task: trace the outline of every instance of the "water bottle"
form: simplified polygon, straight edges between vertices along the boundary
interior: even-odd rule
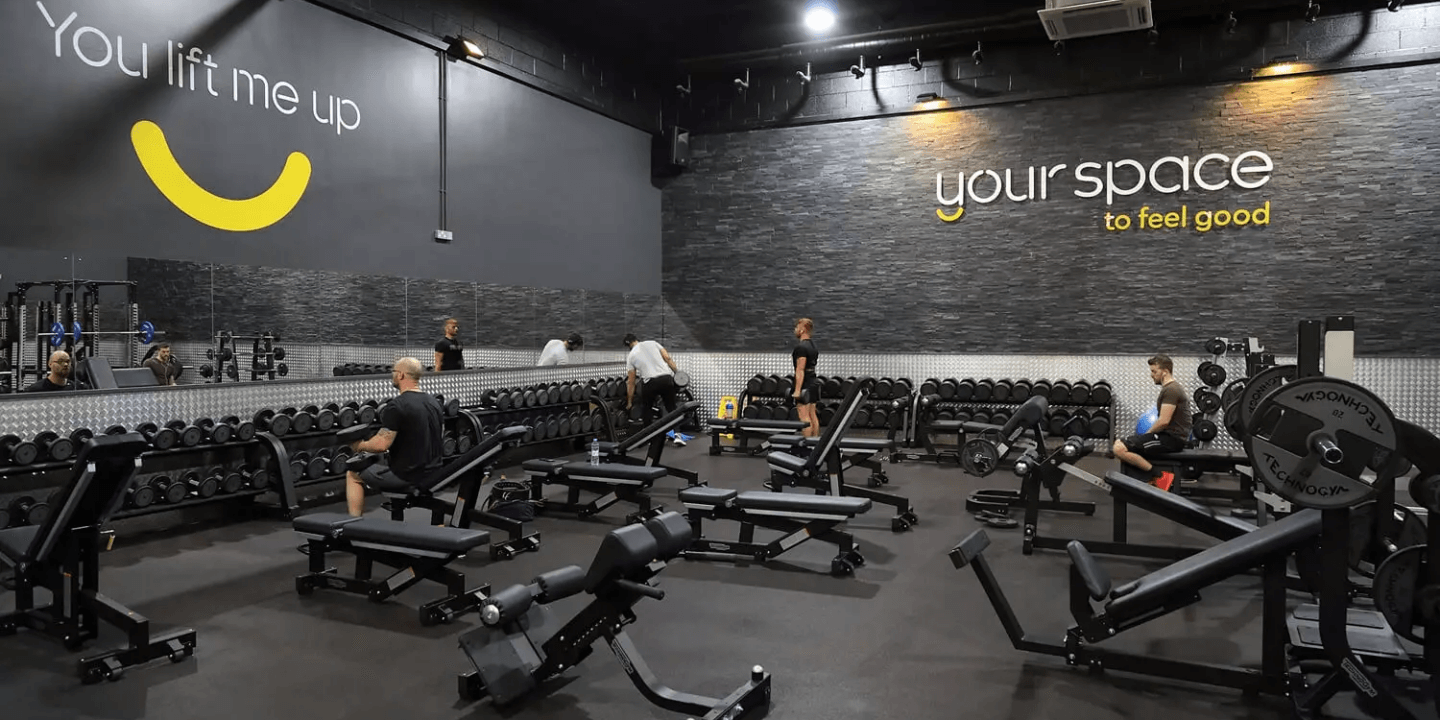
[[[600,449],[598,437],[594,437],[590,445],[590,464],[595,465],[600,464]]]

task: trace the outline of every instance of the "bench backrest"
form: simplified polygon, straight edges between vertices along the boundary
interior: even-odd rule
[[[875,383],[875,379],[867,377],[856,381],[852,386],[817,442],[817,447],[807,460],[807,467],[818,467],[830,453],[836,451],[840,439],[851,426],[860,407],[868,397]]]
[[[1001,436],[1008,441],[1015,440],[1027,430],[1043,422],[1048,409],[1048,401],[1045,397],[1037,395],[1029,398],[1020,406],[1002,427]]]
[[[683,424],[686,415],[701,406],[701,401],[690,401],[677,404],[676,409],[668,413],[648,426],[633,434],[617,445],[617,449],[624,452],[640,448]]]
[[[429,475],[421,486],[427,491],[433,493],[438,492],[458,483],[470,474],[481,470],[503,451],[508,443],[519,442],[527,431],[526,426],[516,426],[504,427],[482,438],[477,444],[464,454],[448,463]]]
[[[646,566],[656,558],[659,549],[657,540],[652,532],[642,524],[632,524],[609,532],[602,541],[586,574],[585,589],[592,594],[606,582],[624,578],[635,573]]]
[[[103,435],[84,440],[74,461],[69,479],[54,500],[50,515],[37,532],[25,554],[31,562],[44,562],[57,546],[62,536],[74,528],[102,525],[118,510],[137,469],[136,458],[150,446],[147,440],[137,432],[120,435]]]

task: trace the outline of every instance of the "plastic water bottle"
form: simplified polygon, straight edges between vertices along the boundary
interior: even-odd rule
[[[600,449],[598,437],[594,437],[590,445],[590,464],[595,465],[600,464]]]

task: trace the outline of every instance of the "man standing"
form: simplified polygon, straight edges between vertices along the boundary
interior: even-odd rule
[[[1161,354],[1148,359],[1152,381],[1161,387],[1156,403],[1158,417],[1144,434],[1135,434],[1115,442],[1113,449],[1117,458],[1149,475],[1153,483],[1160,489],[1168,492],[1175,479],[1173,473],[1157,471],[1147,457],[1176,452],[1185,448],[1191,431],[1192,421],[1187,394],[1182,386],[1173,376],[1173,361],[1168,356]]]
[[[157,380],[157,385],[166,386],[175,386],[178,375],[178,363],[173,362],[169,342],[162,342],[157,347],[155,354],[145,360],[142,364],[153,372]]]
[[[420,391],[419,382],[423,369],[418,359],[406,357],[397,361],[392,371],[392,385],[401,392],[387,404],[381,413],[381,429],[371,438],[350,445],[355,452],[387,453],[387,460],[370,466],[360,473],[347,472],[346,496],[349,515],[360,518],[364,511],[365,485],[387,491],[403,491],[420,482],[441,466],[443,455],[443,409],[433,395]]]
[[[61,391],[74,389],[69,385],[69,378],[71,370],[71,359],[68,353],[64,351],[55,351],[50,357],[48,362],[49,374],[45,376],[26,388],[24,392],[38,392]]]
[[[444,336],[434,347],[435,356],[434,367],[436,372],[464,369],[463,346],[458,336],[459,324],[457,319],[452,317],[447,319],[444,326]]]
[[[548,342],[542,352],[537,366],[545,366],[568,365],[570,354],[582,347],[584,342],[581,335],[572,332],[566,340],[553,339]]]
[[[639,342],[636,334],[630,333],[624,336],[623,342],[630,350],[626,360],[628,372],[627,387],[627,410],[634,404],[637,375],[642,382],[640,396],[644,423],[647,427],[652,421],[654,405],[657,396],[664,402],[667,414],[678,406],[676,396],[677,388],[674,377],[677,368],[668,351],[656,341],[650,340]],[[677,439],[676,445],[684,444]]]

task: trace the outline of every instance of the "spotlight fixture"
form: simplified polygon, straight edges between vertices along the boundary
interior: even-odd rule
[[[1225,32],[1228,34],[1234,34],[1238,27],[1238,21],[1233,11],[1228,13],[1225,23]]]
[[[816,2],[811,4],[807,9],[804,16],[804,21],[807,28],[816,33],[822,33],[829,30],[835,23],[835,15],[833,10],[825,3]]]
[[[803,84],[807,84],[812,81],[811,64],[807,62],[806,67],[804,71],[796,71],[797,76]]]
[[[920,57],[920,50],[916,48],[915,55],[909,58],[909,63],[915,71],[920,71],[924,67]]]
[[[1053,45],[1055,52],[1057,56],[1064,54],[1066,48],[1064,40],[1056,40]]]
[[[917,102],[923,102],[934,101],[940,99],[939,94],[934,92],[927,92],[917,95]]]
[[[745,75],[743,79],[739,78],[735,78],[732,82],[736,85],[737,93],[742,93],[750,87],[750,72],[748,68],[745,71]]]
[[[1321,10],[1320,4],[1314,0],[1309,0],[1304,15],[1306,22],[1313,23],[1317,21]]]
[[[858,80],[864,77],[866,73],[864,62],[864,55],[860,56],[858,65],[852,65],[849,70],[852,74]]]
[[[983,47],[981,43],[977,41],[977,47],[972,53],[972,58],[976,66],[983,64],[984,58]]]
[[[1149,44],[1153,46],[1158,44],[1160,36],[1157,28],[1152,27],[1147,32]]]
[[[680,94],[682,96],[689,96],[692,91],[692,85],[690,76],[687,75],[686,82],[683,86],[678,84],[674,87]]]
[[[449,43],[446,51],[448,55],[457,60],[461,59],[470,58],[479,59],[484,57],[484,53],[477,43],[469,39],[461,37],[449,37],[445,39]]]
[[[1400,8],[1404,5],[1404,0],[1390,0],[1387,4],[1387,9],[1391,12],[1398,12]]]
[[[1295,54],[1278,55],[1271,59],[1269,65],[1273,67],[1292,64],[1298,61],[1298,55]]]

